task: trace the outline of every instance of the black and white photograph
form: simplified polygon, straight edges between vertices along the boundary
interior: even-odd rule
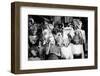
[[[28,33],[28,59],[29,61],[44,60],[60,60],[77,59],[87,59],[88,57],[88,17],[65,16],[60,16],[38,15],[28,15]]]
[[[92,69],[96,69],[97,67],[97,27],[97,7],[89,6],[68,5],[53,4],[41,3],[37,3],[19,2],[15,2],[11,4],[12,15],[11,16],[11,31],[12,29],[11,36],[11,49],[12,47],[11,54],[11,64],[12,72],[17,74],[30,73],[36,73],[49,72],[66,71],[81,70]]]

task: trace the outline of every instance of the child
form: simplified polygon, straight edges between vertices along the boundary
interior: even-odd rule
[[[72,42],[73,44],[72,48],[74,59],[77,59],[84,58],[84,55],[83,44],[85,44],[85,31],[81,29],[82,25],[82,22],[78,19],[74,19],[73,21],[75,29],[74,27],[74,34]]]
[[[73,56],[71,48],[72,47],[71,40],[73,36],[73,28],[70,26],[72,25],[65,27],[63,29],[63,46],[61,47],[62,57],[64,57],[66,59],[73,59]]]

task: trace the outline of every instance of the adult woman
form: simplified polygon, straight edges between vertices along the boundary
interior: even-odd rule
[[[85,31],[81,29],[82,25],[82,23],[79,19],[75,19],[73,20],[74,26],[74,35],[72,41],[73,45],[72,46],[72,50],[74,58],[75,59],[85,58],[84,57],[83,43],[84,45],[85,43]]]

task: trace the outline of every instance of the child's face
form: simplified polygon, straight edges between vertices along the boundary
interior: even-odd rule
[[[62,35],[59,31],[56,36],[56,40],[58,45],[61,46],[63,41],[62,36]]]
[[[37,40],[37,36],[29,36],[29,39],[32,44],[35,44]]]
[[[74,19],[73,22],[76,29],[81,29],[82,25],[82,22],[78,19]]]
[[[49,27],[52,31],[54,27],[52,24],[49,24]]]
[[[81,21],[78,27],[80,30],[82,26],[82,23]]]

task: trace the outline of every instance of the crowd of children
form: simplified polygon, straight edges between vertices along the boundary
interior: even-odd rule
[[[71,21],[70,21],[66,23],[58,20],[58,22],[50,19],[48,19],[44,17],[43,18],[42,16],[43,20],[41,23],[37,23],[34,18],[30,17],[29,19],[28,26],[28,54],[29,60],[50,60],[67,59],[80,59],[84,58],[84,54],[86,41],[85,30],[80,29],[82,28],[82,21],[78,18],[71,18]]]

